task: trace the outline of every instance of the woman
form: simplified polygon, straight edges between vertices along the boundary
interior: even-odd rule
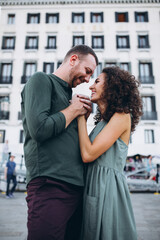
[[[81,240],[136,240],[137,238],[135,222],[131,204],[130,197],[125,177],[123,171],[127,155],[130,133],[134,131],[137,124],[142,113],[142,105],[140,95],[138,89],[138,81],[129,73],[117,67],[110,67],[108,68],[104,68],[102,72],[95,81],[95,83],[89,88],[92,92],[91,97],[91,101],[98,104],[98,112],[95,118],[96,122],[96,126],[88,137],[85,117],[81,115],[78,119],[78,123],[80,146],[82,158],[84,163],[88,163],[87,166],[86,182],[84,196],[84,204],[82,233]]]

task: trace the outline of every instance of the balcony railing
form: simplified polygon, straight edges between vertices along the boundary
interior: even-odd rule
[[[148,111],[144,112],[141,118],[141,120],[157,120],[157,112],[148,112],[150,111],[146,112]]]
[[[154,84],[154,76],[139,76],[139,81],[143,84]]]
[[[12,82],[12,76],[0,76],[0,84],[11,84]]]
[[[9,111],[0,111],[0,120],[9,120]]]
[[[27,76],[23,75],[21,78],[21,83],[24,84],[28,81],[31,76]]]

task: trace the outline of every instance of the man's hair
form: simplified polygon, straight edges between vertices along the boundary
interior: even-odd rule
[[[94,51],[93,50],[93,49],[86,45],[77,45],[75,46],[69,50],[65,56],[64,61],[66,61],[66,59],[69,59],[67,58],[74,54],[76,54],[81,57],[85,56],[89,54],[90,54],[95,58],[96,64],[97,66],[98,64],[98,59]]]

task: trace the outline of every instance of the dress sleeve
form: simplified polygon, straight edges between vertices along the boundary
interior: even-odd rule
[[[54,114],[50,114],[51,103],[52,91],[52,85],[46,74],[39,72],[33,75],[28,82],[25,87],[23,91],[22,98],[22,103],[24,110],[24,115],[25,113],[27,127],[32,138],[38,142],[42,142],[54,136],[56,136],[60,134],[65,128],[66,120],[64,115],[62,112],[58,112]]]

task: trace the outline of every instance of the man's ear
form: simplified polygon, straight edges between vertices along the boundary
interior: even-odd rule
[[[79,61],[78,55],[75,54],[71,56],[70,59],[70,65],[73,66],[75,65],[76,61]]]

